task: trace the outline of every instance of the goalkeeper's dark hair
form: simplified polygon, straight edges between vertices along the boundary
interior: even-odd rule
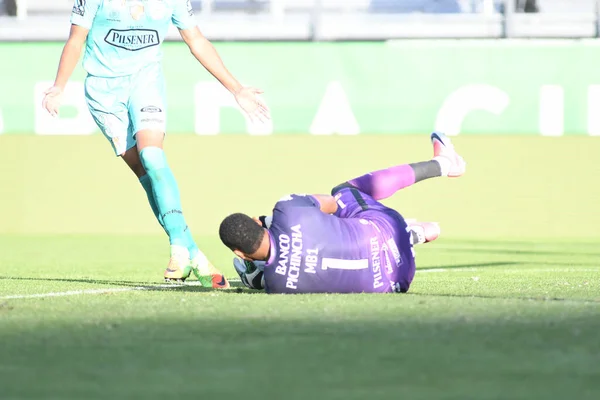
[[[224,245],[233,250],[238,250],[249,255],[255,253],[259,248],[264,236],[264,229],[251,218],[245,214],[239,213],[235,213],[225,218],[220,225],[219,232],[220,238]]]

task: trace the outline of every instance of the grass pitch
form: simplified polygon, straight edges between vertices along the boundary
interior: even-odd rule
[[[130,236],[48,237],[3,236],[0,257],[3,268],[0,280],[0,382],[4,399],[80,399],[137,398],[158,399],[200,395],[206,398],[333,399],[557,399],[562,398],[597,399],[600,394],[600,269],[598,262],[600,243],[576,243],[443,240],[422,246],[418,251],[419,269],[410,295],[319,295],[271,296],[238,288],[218,293],[195,286],[164,288],[155,282],[161,266],[146,268],[162,258],[163,238]],[[28,298],[41,293],[53,293],[59,297]]]
[[[600,399],[600,212],[598,138],[459,137],[454,141],[469,163],[468,174],[457,180],[429,180],[399,193],[387,202],[408,217],[441,222],[442,238],[417,248],[418,273],[409,294],[270,296],[237,288],[219,293],[191,285],[163,287],[160,278],[168,257],[168,245],[145,202],[143,192],[101,137],[65,137],[1,136],[0,141],[0,189],[0,357],[0,399],[153,399],[199,397],[210,399],[484,399]],[[339,182],[376,168],[430,157],[427,136],[293,137],[224,137],[169,136],[166,150],[181,187],[185,215],[204,252],[230,277],[235,277],[229,252],[219,242],[216,234],[219,221],[230,212],[266,213],[276,199],[289,192],[325,192]]]

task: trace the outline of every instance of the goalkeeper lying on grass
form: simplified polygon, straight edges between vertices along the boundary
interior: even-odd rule
[[[267,293],[318,293],[407,292],[415,274],[415,263],[413,245],[428,242],[437,238],[440,232],[438,224],[407,221],[396,211],[383,205],[378,201],[389,197],[399,190],[426,179],[441,176],[458,177],[465,173],[466,163],[455,151],[450,139],[441,133],[432,133],[431,138],[435,157],[429,161],[401,165],[370,173],[346,182],[334,188],[331,195],[288,195],[276,203],[271,217],[252,218],[239,212],[224,219],[220,227],[220,238],[240,259],[234,259],[234,265],[245,286],[256,289],[265,289]]]

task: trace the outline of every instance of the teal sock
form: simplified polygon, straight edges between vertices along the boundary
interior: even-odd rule
[[[164,225],[157,206],[156,201],[155,201],[150,178],[148,174],[147,174],[138,179],[140,182],[147,195],[148,201],[153,212],[160,225],[164,228]]]
[[[149,178],[151,185],[153,197],[157,208],[159,221],[162,220],[162,224],[169,237],[171,245],[177,245],[187,247],[191,236],[181,209],[180,193],[174,176],[168,164],[163,150],[157,147],[146,147],[140,153],[140,158]]]
[[[164,229],[164,225],[155,200],[154,195],[152,188],[152,184],[148,173],[139,179],[141,184],[145,191],[147,195],[148,201],[154,214],[160,224]],[[185,235],[187,243],[187,247],[190,254],[191,259],[195,258],[199,254],[199,249],[194,240],[188,227],[185,231]]]
[[[198,254],[199,253],[199,249],[194,240],[190,231],[189,227],[188,227],[185,232],[186,233],[187,245],[188,250],[190,254],[190,259],[194,259]]]

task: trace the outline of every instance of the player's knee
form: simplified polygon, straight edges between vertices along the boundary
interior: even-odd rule
[[[164,168],[168,167],[167,166],[166,158],[164,152],[161,148],[157,147],[146,147],[140,151],[140,159],[143,167],[147,171],[152,171]]]
[[[156,128],[157,129],[143,129],[139,130],[135,133],[134,137],[136,141],[138,150],[142,151],[141,150],[147,147],[157,147],[162,148],[163,143],[165,135],[164,130]]]
[[[146,175],[146,171],[141,162],[140,160],[140,162],[136,162],[131,164],[129,164],[129,166],[133,173],[139,178],[140,178],[145,175]]]
[[[146,172],[143,166],[136,148],[132,147],[126,151],[119,154],[123,160],[136,176],[140,178],[146,174]]]

